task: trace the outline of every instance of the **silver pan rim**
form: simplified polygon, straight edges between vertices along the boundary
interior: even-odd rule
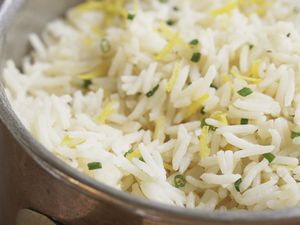
[[[172,220],[175,221],[182,220],[188,222],[204,221],[213,223],[222,222],[234,222],[247,223],[266,222],[271,223],[277,221],[287,221],[300,219],[300,207],[296,207],[273,211],[245,212],[230,211],[226,212],[208,212],[171,206],[139,198],[118,190],[96,181],[81,173],[68,165],[48,151],[45,147],[35,140],[22,124],[12,109],[5,94],[4,87],[0,81],[0,118],[13,136],[33,159],[50,173],[58,178],[63,182],[69,185],[92,198],[99,200],[106,200],[143,217],[151,219],[168,221]],[[17,14],[25,0],[4,0],[0,12],[0,45],[3,45],[5,32],[13,19]],[[0,52],[0,59],[3,59],[3,53]]]

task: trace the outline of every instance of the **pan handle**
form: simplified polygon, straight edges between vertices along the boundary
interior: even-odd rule
[[[16,220],[16,225],[64,225],[64,224],[56,222],[53,221],[53,220],[46,216],[35,211],[28,209],[23,209],[19,211]]]

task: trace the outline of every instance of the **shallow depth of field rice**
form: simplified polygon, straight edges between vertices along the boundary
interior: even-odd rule
[[[34,50],[24,60],[20,71],[12,61],[8,61],[4,73],[4,81],[7,95],[15,111],[25,126],[47,149],[70,165],[97,180],[110,186],[141,197],[168,204],[202,210],[263,210],[297,206],[300,201],[300,2],[292,0],[200,0],[106,0],[85,2],[68,11],[64,19],[58,19],[50,23],[40,36],[32,33],[28,38]]]

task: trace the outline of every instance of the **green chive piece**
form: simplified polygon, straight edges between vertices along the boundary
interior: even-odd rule
[[[299,7],[295,7],[293,10],[294,14],[299,14],[300,12],[300,8]]]
[[[291,139],[293,139],[300,136],[300,132],[298,132],[292,131],[291,134]]]
[[[174,178],[174,184],[176,188],[181,188],[185,186],[187,182],[185,176],[181,175],[176,175]]]
[[[108,39],[104,38],[103,38],[100,43],[100,47],[102,52],[104,53],[108,53],[111,49],[111,45]]]
[[[171,19],[170,19],[166,21],[167,25],[172,26],[177,22]]]
[[[159,84],[157,84],[154,88],[147,93],[146,94],[146,95],[148,98],[152,97],[159,88]]]
[[[145,161],[143,157],[140,157],[139,160],[143,162],[145,162]]]
[[[174,6],[173,9],[175,11],[179,11],[179,7],[178,6]]]
[[[210,87],[216,89],[218,88],[213,84],[211,84]]]
[[[209,128],[209,130],[214,131],[218,130],[216,129],[218,128],[210,125]]]
[[[127,19],[129,20],[133,20],[135,17],[135,15],[133,14],[128,13]]]
[[[164,3],[168,2],[168,0],[159,0],[160,3]]]
[[[127,157],[127,155],[133,153],[134,150],[133,149],[129,149],[124,155],[124,157]]]
[[[199,52],[194,52],[191,58],[191,61],[197,63],[200,61],[201,57],[201,53]]]
[[[92,81],[90,80],[83,80],[83,82],[82,86],[84,89],[88,89],[89,87],[92,83]]]
[[[99,162],[92,162],[87,164],[89,170],[93,170],[100,169],[102,168],[102,164]]]
[[[194,46],[199,44],[199,40],[198,39],[194,39],[190,41],[189,44],[190,45]]]
[[[204,126],[208,126],[208,125],[205,120],[207,119],[205,118],[204,117],[201,121],[201,123],[200,127],[203,128]]]
[[[250,44],[249,47],[250,50],[252,50],[254,46],[255,45]]]
[[[205,115],[204,107],[202,107],[200,111],[201,114],[204,115]]]
[[[289,38],[291,35],[291,33],[287,33],[289,34],[285,35]]]
[[[241,125],[247,125],[249,122],[249,120],[245,118],[242,118],[240,122]]]
[[[235,189],[239,192],[240,192],[240,184],[242,183],[242,179],[241,178],[237,180],[234,184]]]
[[[207,124],[205,120],[207,119],[205,118],[204,117],[201,121],[201,123],[200,127],[203,128],[204,126],[208,126],[209,128],[209,130],[214,131],[218,128]]]
[[[264,156],[263,157],[267,160],[269,161],[270,164],[275,158],[275,154],[274,156],[272,153],[266,153],[262,155]]]
[[[251,88],[245,87],[240,90],[238,92],[239,95],[245,97],[253,93],[254,92],[250,89]]]

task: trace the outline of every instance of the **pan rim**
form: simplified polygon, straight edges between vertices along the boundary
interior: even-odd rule
[[[2,84],[0,81],[0,119],[14,137],[32,158],[43,167],[48,170],[48,172],[57,177],[67,184],[92,197],[99,200],[104,198],[125,208],[132,209],[134,213],[144,217],[153,218],[160,220],[182,220],[191,222],[196,221],[217,222],[228,222],[232,221],[239,222],[270,222],[291,220],[296,219],[300,219],[300,207],[289,208],[285,209],[270,211],[252,212],[239,212],[235,211],[221,212],[208,212],[191,209],[187,209],[168,205],[151,201],[133,196],[127,193],[110,187],[102,183],[98,182],[74,169],[55,156],[39,143],[33,137],[26,129],[13,111],[7,98]],[[4,0],[0,12],[0,40],[3,41],[5,31],[12,19],[20,9],[24,0]],[[2,53],[0,53],[0,60],[2,57]]]

